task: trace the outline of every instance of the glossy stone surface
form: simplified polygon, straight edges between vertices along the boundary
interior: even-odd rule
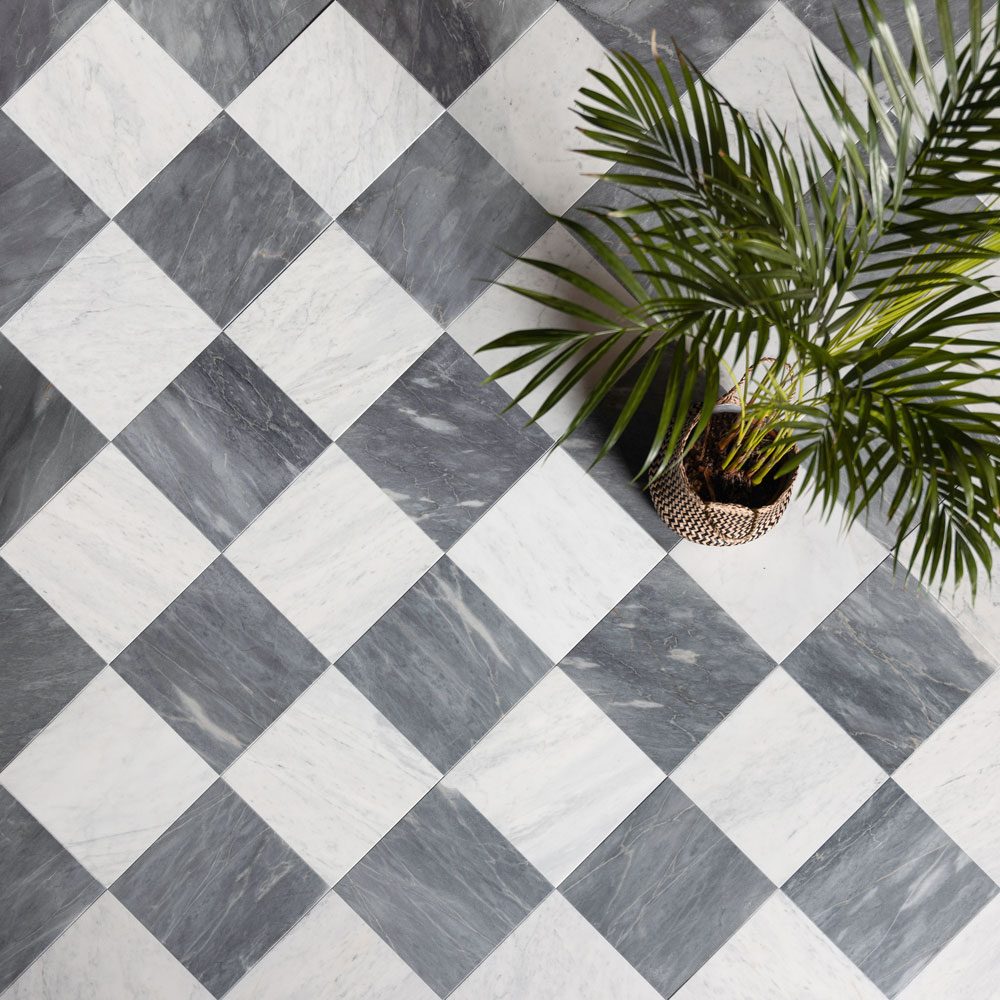
[[[121,228],[220,325],[226,325],[257,293],[284,269],[329,222],[329,216],[231,119],[224,113],[214,120],[116,217]]]
[[[111,891],[140,921],[215,997],[221,997],[303,914],[326,890],[322,881],[221,779],[211,786],[114,885]]]
[[[324,657],[222,556],[200,576],[112,662],[112,666],[192,746],[220,772],[282,712],[327,666]]]
[[[443,336],[384,394],[338,442],[368,475],[445,550],[456,541],[485,511],[551,444],[549,437],[537,426],[526,427],[519,412],[501,413],[508,401],[505,392],[495,384],[483,385],[481,369],[448,335]]]
[[[335,665],[443,772],[452,766],[552,666],[550,662],[471,580],[447,558],[443,558],[358,642]]]
[[[428,794],[337,886],[336,890],[441,997],[447,995],[548,893],[550,886],[498,832],[458,793],[437,787]]]
[[[997,887],[899,787],[890,780],[786,883],[785,892],[889,997],[894,997],[998,891]]]
[[[117,445],[218,547],[224,547],[330,444],[328,437],[223,333],[117,437]]]

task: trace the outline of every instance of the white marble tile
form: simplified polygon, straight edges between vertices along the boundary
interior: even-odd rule
[[[226,1000],[436,1000],[436,995],[370,927],[335,892],[330,892],[249,971],[226,996]]]
[[[559,885],[664,778],[664,773],[557,667],[533,688],[449,773],[444,783],[462,792],[554,885]]]
[[[108,445],[0,550],[0,554],[106,661],[114,657],[217,556],[216,548],[112,445]]]
[[[452,116],[484,146],[510,174],[551,213],[565,212],[590,188],[602,170],[598,161],[573,151],[588,143],[577,130],[583,123],[571,108],[582,86],[595,84],[587,70],[610,68],[603,47],[559,4],[555,4],[448,109]]]
[[[226,333],[335,440],[440,336],[441,328],[375,261],[336,224],[329,228],[239,316]]]
[[[477,353],[483,345],[514,330],[551,327],[575,330],[594,329],[582,320],[568,316],[498,285],[491,285],[471,306],[449,325],[448,332],[487,372],[493,372],[520,354],[521,350],[502,350]],[[563,226],[556,223],[525,252],[525,256],[560,264],[578,271],[600,286],[623,296],[627,294]],[[563,296],[574,302],[594,305],[582,293],[550,274],[516,261],[499,279],[503,282],[535,291]],[[612,357],[600,364],[538,422],[555,439],[563,432],[586,399],[587,389],[598,381],[612,361]],[[515,395],[541,366],[537,365],[506,377],[498,382],[510,395]],[[527,396],[520,405],[529,413],[533,413],[556,384],[554,375],[547,383]],[[572,361],[558,370],[562,374],[571,367]]]
[[[664,550],[633,521],[569,456],[558,450],[542,458],[452,548],[449,555],[554,662],[561,659],[664,557]]]
[[[101,882],[109,886],[216,778],[215,772],[111,669],[106,667],[0,775],[1,783]]]
[[[108,438],[113,437],[218,334],[218,326],[112,221],[4,326],[4,333]]]
[[[895,1000],[944,1000],[948,998],[967,998],[971,1000],[1000,1000],[1000,952],[997,948],[997,942],[1000,938],[1000,897],[989,902],[938,954],[898,996]]]
[[[612,1000],[658,1000],[660,994],[557,892],[553,892],[468,978],[453,994],[453,1000]]]
[[[884,772],[830,716],[780,667],[774,671],[699,745],[670,777],[775,884],[782,884],[887,780]]]
[[[307,690],[224,774],[226,781],[331,885],[335,883],[440,779],[440,774],[413,746],[341,673],[332,667]]]
[[[837,144],[841,142],[840,131],[828,109],[811,64],[813,47],[832,78],[845,89],[850,106],[860,114],[867,106],[864,89],[845,65],[781,2],[777,2],[706,73],[707,79],[737,108],[746,116],[753,127],[776,128],[787,135],[797,159],[802,165],[801,141],[813,142],[810,130],[804,120],[798,98],[802,101],[824,136]]]
[[[780,892],[776,892],[676,994],[674,1000],[831,1000],[884,1000],[884,996],[825,935]]]
[[[996,663],[1000,663],[1000,550],[993,548],[994,565],[993,580],[983,575],[979,582],[978,592],[974,597],[967,580],[956,586],[947,587],[940,596],[941,602],[968,631],[977,638]]]
[[[439,104],[389,53],[338,4],[332,4],[228,107],[228,113],[252,135],[331,216],[341,214],[443,111]]]
[[[211,1000],[211,994],[109,893],[105,893],[76,920],[4,994],[4,1000]]]
[[[908,793],[994,881],[1000,881],[1000,675],[994,675],[944,722],[904,763],[895,773],[894,778]]]
[[[228,548],[227,556],[331,661],[338,658],[439,558],[441,550],[334,444],[311,466]]]
[[[217,105],[117,3],[108,3],[78,32],[8,101],[3,110],[109,215],[115,214],[220,111]]]
[[[809,509],[808,498],[798,487],[787,511],[777,526],[754,542],[732,547],[710,547],[683,540],[670,554],[778,663],[783,660],[864,580],[888,554],[888,550],[857,523],[844,535],[840,507],[825,521],[818,504]]]

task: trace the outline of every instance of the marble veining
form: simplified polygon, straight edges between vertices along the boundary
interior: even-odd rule
[[[110,664],[192,747],[219,772],[229,765],[327,666],[325,658],[223,557],[219,557]]]
[[[421,800],[336,887],[336,892],[354,908],[432,988],[444,997],[535,908],[549,892],[548,882],[457,792],[437,787]]]
[[[268,822],[327,883],[334,884],[440,779],[440,773],[338,671],[330,670],[320,679],[224,773],[226,781]]]
[[[0,780],[102,884],[110,885],[215,778],[215,774],[181,738],[166,726],[140,697],[112,671],[105,668],[0,775]]]
[[[0,909],[0,992],[4,989],[101,894],[101,887],[60,844],[6,789],[0,786],[0,884],[3,888],[3,905]]]
[[[226,334],[242,349],[332,438],[336,439],[400,376],[441,333],[441,327],[370,257],[336,223],[323,232],[229,327]],[[339,277],[336,283],[328,279],[333,272]]]
[[[483,385],[481,368],[445,333],[337,442],[370,477],[445,550],[455,542],[552,443],[538,426],[525,427],[520,412],[502,412],[508,401],[505,392],[496,384]]]
[[[562,894],[665,996],[670,996],[708,959],[771,893],[773,886],[672,781],[665,780],[561,886]]]
[[[0,560],[0,688],[4,692],[0,704],[0,771],[4,768],[32,739],[103,667],[102,659],[4,562]]]
[[[114,895],[214,996],[221,997],[326,891],[322,880],[221,780],[212,785],[111,888]]]
[[[220,111],[216,104],[115,1],[102,7],[5,105],[5,110],[107,214],[113,216]]]
[[[885,769],[894,770],[991,674],[993,667],[983,651],[916,581],[900,572],[895,578],[888,559],[817,628],[787,662],[786,669]]]
[[[105,438],[4,336],[0,334],[0,397],[4,401],[0,411],[0,546],[9,539],[105,445]]]
[[[0,323],[4,323],[48,281],[107,222],[107,217],[4,112],[0,109],[0,218],[4,219],[0,232]]]
[[[123,230],[220,325],[226,325],[324,229],[331,219],[227,114],[216,117],[115,219]]]
[[[523,251],[549,227],[549,218],[533,198],[448,114],[443,115],[337,219],[345,230],[407,290],[439,323],[447,324],[487,288],[485,282],[497,277],[507,266],[510,254]]]
[[[0,554],[106,661],[114,657],[216,557],[217,551],[113,445],[106,447],[0,550]]]
[[[551,667],[551,662],[459,568],[445,556],[417,583],[335,664],[436,767],[446,772]]]
[[[105,0],[48,0],[44,3],[25,2],[4,4],[0,11],[0,105],[6,102],[25,81],[70,37],[102,6]]]
[[[479,0],[416,0],[403,4],[389,0],[342,0],[342,5],[418,80],[446,107],[471,84],[542,14],[552,5],[553,0]]]
[[[997,887],[895,783],[889,780],[785,885],[785,893],[892,999],[998,891]]]
[[[774,666],[768,656],[673,561],[663,560],[562,661],[561,667],[646,754],[667,772],[672,770],[746,697]]]
[[[222,549],[330,444],[330,440],[224,333],[200,354],[116,439],[116,444],[210,540]]]
[[[167,0],[119,0],[140,25],[222,105],[229,104],[332,0]]]
[[[540,681],[447,775],[444,784],[461,792],[555,885],[559,884],[666,776],[557,668]]]
[[[365,190],[424,130],[443,111],[440,105],[338,3],[333,3],[228,109],[228,113],[282,165],[329,214],[337,215]]]

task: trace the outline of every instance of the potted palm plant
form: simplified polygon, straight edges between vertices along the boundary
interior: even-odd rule
[[[595,86],[582,89],[576,105],[590,156],[614,164],[605,176],[630,202],[623,208],[595,206],[563,219],[618,281],[613,290],[558,262],[522,259],[556,277],[566,295],[514,287],[566,318],[546,328],[514,331],[483,347],[516,352],[491,378],[522,372],[524,383],[511,405],[544,387],[534,419],[582,388],[583,401],[557,444],[574,432],[614,391],[622,401],[596,460],[610,451],[653,391],[659,416],[643,467],[662,517],[684,536],[716,545],[745,542],[777,523],[797,475],[828,516],[841,507],[849,523],[882,502],[896,529],[896,555],[907,539],[908,563],[927,580],[975,579],[991,566],[990,545],[998,543],[998,340],[1000,302],[989,272],[1000,255],[1000,34],[986,21],[980,0],[967,0],[970,30],[961,40],[947,0],[937,0],[935,31],[942,53],[935,64],[914,0],[906,0],[906,42],[896,38],[876,0],[859,0],[868,46],[863,57],[843,29],[852,74],[866,97],[860,106],[814,50],[812,63],[833,125],[818,122],[803,105],[804,134],[794,141],[766,119],[749,121],[679,54],[673,69],[658,55],[650,68],[626,53],[610,53],[611,72],[593,71]]]

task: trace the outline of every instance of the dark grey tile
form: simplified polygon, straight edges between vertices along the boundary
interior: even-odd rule
[[[788,882],[783,890],[889,998],[896,996],[998,891],[996,886],[891,779],[841,827]]]
[[[483,370],[446,333],[339,439],[338,444],[441,547],[447,549],[542,455],[552,441],[536,424],[527,428],[521,411],[502,412],[510,399],[496,383],[483,384]]]
[[[426,88],[444,105],[449,105],[470,85],[543,13],[551,6],[554,0],[445,0],[409,0],[405,4],[394,0],[342,0],[342,5]]]
[[[459,792],[437,786],[414,807],[335,888],[338,893],[440,996],[445,996],[466,976],[540,903],[550,890],[549,884]]]
[[[549,670],[551,662],[458,567],[445,556],[417,584],[338,661],[336,665],[442,773],[446,771],[487,732],[500,717]]]
[[[739,704],[774,667],[774,661],[672,560],[663,560],[562,662],[563,669],[644,752],[665,771],[671,771]]]
[[[331,440],[223,333],[200,355],[116,438],[116,444],[218,547],[224,547],[327,447]]]
[[[560,887],[565,896],[665,997],[671,996],[745,921],[774,889],[770,882],[669,779],[661,784]]]
[[[7,115],[0,111],[0,269],[0,323],[4,323],[56,273],[107,222],[107,217],[27,136]]]
[[[804,641],[784,664],[787,671],[887,770],[895,770],[990,674],[992,669],[973,640],[963,633],[954,620],[917,582],[900,571],[895,578],[888,558]]]
[[[212,317],[223,327],[300,253],[330,221],[329,216],[225,113],[208,126],[118,215],[116,222]]]
[[[217,997],[221,997],[325,892],[325,884],[257,815],[235,792],[219,779],[111,886],[111,891],[168,950]]]
[[[100,450],[107,440],[4,336],[0,335],[0,546],[6,541]]]
[[[4,989],[102,893],[102,887],[34,818],[6,789],[0,786],[0,897],[4,901],[0,911],[0,992]]]
[[[0,691],[0,771],[4,768],[30,741],[103,667],[103,661],[12,568],[0,559]]]
[[[669,63],[675,64],[674,41],[694,66],[704,72],[772,6],[772,0],[716,0],[712,2],[666,3],[661,0],[563,0],[563,5],[607,48],[626,51],[646,62],[651,62],[651,33],[655,28],[659,51]]]
[[[224,557],[218,559],[114,660],[111,666],[192,746],[219,772],[229,765],[328,665],[324,658]]]
[[[148,33],[222,105],[228,104],[274,60],[332,0],[119,0]]]
[[[0,104],[4,104],[22,84],[92,15],[104,4],[103,0],[8,0],[0,5]]]
[[[342,227],[365,249],[440,323],[450,322],[484,290],[510,263],[510,254],[521,253],[551,225],[551,219],[530,195],[473,139],[448,114],[443,115],[338,218]]]

